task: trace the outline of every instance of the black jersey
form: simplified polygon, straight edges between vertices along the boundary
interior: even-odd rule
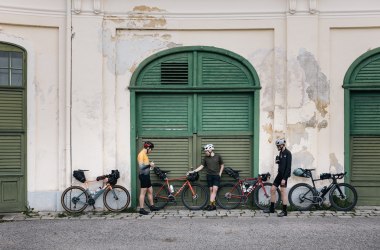
[[[292,154],[291,153],[286,147],[284,151],[280,151],[279,155],[278,172],[278,173],[282,175],[282,178],[286,180],[287,179],[290,177],[291,173]]]

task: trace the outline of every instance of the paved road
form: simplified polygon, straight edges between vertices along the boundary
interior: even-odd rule
[[[80,218],[24,220],[0,223],[0,249],[155,249],[293,249],[379,249],[380,241],[380,216],[368,217],[355,217],[349,218],[334,216],[321,217],[321,216],[279,218],[274,216],[264,217],[257,216],[253,217],[197,217],[189,218],[172,216],[164,219],[149,217],[142,217],[106,218],[100,216],[87,219]]]

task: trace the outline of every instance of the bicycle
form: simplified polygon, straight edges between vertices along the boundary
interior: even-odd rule
[[[294,170],[293,174],[300,177],[311,178],[312,182],[312,186],[306,183],[300,183],[295,185],[290,189],[288,197],[290,204],[294,207],[301,211],[309,210],[313,205],[321,207],[323,203],[326,199],[327,194],[329,194],[329,200],[332,207],[339,211],[348,211],[352,209],[356,205],[358,198],[357,192],[355,188],[351,185],[346,183],[338,183],[337,180],[341,179],[345,176],[347,172],[343,173],[334,174],[328,173],[323,173],[320,175],[320,179],[314,179],[311,172],[316,169],[305,169],[299,168]],[[326,179],[332,179],[332,183],[328,187],[324,186],[322,190],[318,191],[315,186],[315,182],[320,181]]]
[[[89,170],[83,170],[79,169],[74,171],[73,175],[78,181],[82,182],[84,186],[71,186],[64,190],[61,197],[61,202],[62,206],[67,212],[74,213],[79,213],[85,210],[88,205],[92,206],[95,210],[95,202],[103,193],[103,203],[107,209],[113,212],[120,212],[127,208],[130,202],[130,194],[128,190],[124,187],[116,184],[118,179],[120,175],[118,170],[112,170],[111,174],[107,175],[99,176],[93,181],[87,181],[85,177],[84,172]],[[103,187],[99,187],[98,191],[93,191],[89,189],[89,183],[96,181],[103,181]]]
[[[174,178],[168,178],[167,175],[170,171],[163,171],[158,167],[154,167],[154,172],[164,183],[152,183],[153,191],[153,200],[156,207],[160,209],[164,208],[168,203],[176,203],[176,197],[181,193],[181,200],[184,206],[190,210],[199,210],[205,207],[207,203],[208,199],[208,191],[206,187],[198,183],[194,183],[199,179],[199,173],[192,173],[182,177]],[[182,186],[178,190],[174,190],[174,186],[170,184],[175,181],[183,181]],[[145,197],[145,204],[150,205],[147,197]]]
[[[234,183],[226,183],[221,185],[218,189],[216,203],[221,207],[228,210],[236,208],[240,205],[245,205],[247,202],[249,197],[253,192],[253,200],[256,206],[261,209],[266,209],[270,207],[271,199],[270,189],[272,185],[272,183],[267,182],[271,177],[270,173],[259,174],[257,178],[249,177],[244,178],[240,178],[240,170],[235,170],[230,167],[226,167],[223,172],[227,174],[237,181]],[[280,192],[277,188],[277,195],[275,203],[276,208],[280,201]]]

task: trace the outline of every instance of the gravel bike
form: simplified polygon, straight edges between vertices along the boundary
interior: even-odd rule
[[[167,174],[171,171],[163,171],[158,167],[154,167],[154,172],[164,183],[152,183],[153,191],[153,200],[156,207],[160,209],[164,208],[168,203],[176,203],[176,197],[181,193],[181,200],[184,206],[190,210],[199,210],[205,207],[207,203],[209,195],[207,188],[199,183],[195,183],[199,178],[199,173],[192,173],[182,177],[168,179]],[[176,190],[171,183],[181,181],[182,182],[182,186]],[[150,205],[147,197],[145,197],[145,204]]]
[[[266,209],[270,207],[271,199],[271,195],[270,190],[272,183],[267,182],[271,177],[270,173],[259,174],[257,178],[250,177],[248,178],[240,178],[239,174],[240,170],[235,170],[230,167],[225,167],[223,172],[227,174],[237,181],[234,183],[226,183],[221,185],[218,190],[217,193],[216,201],[219,206],[225,209],[233,209],[241,205],[245,205],[247,202],[249,197],[253,192],[253,200],[256,206],[261,209]],[[276,208],[280,201],[280,192],[277,188],[275,203]]]
[[[118,170],[112,170],[111,174],[107,175],[99,176],[93,181],[87,181],[85,177],[84,172],[89,170],[82,170],[81,169],[73,171],[73,176],[79,181],[83,183],[83,186],[71,186],[64,190],[61,197],[61,202],[62,206],[67,212],[74,213],[78,213],[84,211],[88,205],[92,206],[95,210],[95,202],[103,193],[103,203],[107,209],[113,212],[120,212],[127,208],[130,202],[130,194],[128,190],[124,187],[116,184],[118,179],[120,175]],[[97,181],[103,181],[103,187],[99,187],[98,190],[89,190],[89,183]]]
[[[316,169],[305,169],[299,168],[294,170],[293,174],[300,177],[311,178],[312,186],[306,183],[300,183],[293,186],[289,191],[288,199],[290,204],[297,209],[302,211],[309,210],[313,205],[317,206],[321,206],[326,199],[327,194],[331,204],[336,210],[341,211],[348,211],[355,207],[358,199],[357,191],[352,185],[345,183],[338,183],[337,180],[342,179],[346,174],[346,172],[337,174],[325,173],[320,174],[320,179],[314,179],[311,172]],[[322,190],[318,191],[315,186],[315,182],[319,181],[327,179],[333,180],[332,181],[329,186],[324,186]]]

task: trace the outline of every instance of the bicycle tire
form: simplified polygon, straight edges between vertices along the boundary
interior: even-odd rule
[[[289,192],[288,198],[290,205],[294,207],[300,211],[303,211],[310,210],[313,205],[315,204],[314,200],[316,196],[319,196],[316,192],[313,187],[308,184],[304,183],[298,183],[291,188]]]
[[[226,183],[221,185],[218,189],[216,199],[217,204],[222,208],[228,210],[233,209],[237,207],[241,204],[242,200],[242,192],[240,186],[233,183]]]
[[[191,183],[191,185],[195,193],[195,198],[193,195],[189,186],[190,185],[186,185],[182,192],[181,196],[181,200],[182,200],[184,206],[190,210],[199,210],[205,207],[207,203],[209,195],[206,187],[198,183]]]
[[[86,191],[83,187],[77,186],[71,186],[64,190],[64,191],[61,196],[61,204],[64,209],[68,212],[73,213],[79,213],[85,210],[85,209],[88,205],[88,201],[89,197]]]
[[[128,190],[124,187],[119,185],[115,185],[111,188],[113,189],[108,189],[104,192],[103,197],[103,202],[105,206],[109,211],[116,212],[120,212],[124,210],[129,206],[130,202],[130,194]]]
[[[261,185],[257,186],[254,191],[253,194],[254,202],[257,207],[263,210],[269,209],[270,208],[271,200],[271,195],[270,190],[273,184],[271,183],[263,183],[263,187]],[[276,192],[277,196],[275,200],[275,203],[274,208],[275,208],[279,205],[281,198],[281,194],[279,188],[276,188]],[[264,186],[265,190],[265,192],[264,193],[263,188]],[[267,196],[265,193],[266,192]]]
[[[153,193],[153,200],[155,207],[159,208],[157,209],[162,209],[168,204],[169,200],[168,196],[169,196],[170,193],[166,185],[164,184],[157,183],[153,183],[152,185]],[[144,200],[146,205],[149,206],[150,206],[150,204],[147,195],[146,195]],[[160,188],[163,187],[162,189]]]
[[[356,189],[351,185],[346,183],[337,183],[330,191],[329,197],[331,205],[337,210],[340,211],[349,211],[353,209],[357,203],[358,197]],[[343,198],[341,194],[345,194]]]

